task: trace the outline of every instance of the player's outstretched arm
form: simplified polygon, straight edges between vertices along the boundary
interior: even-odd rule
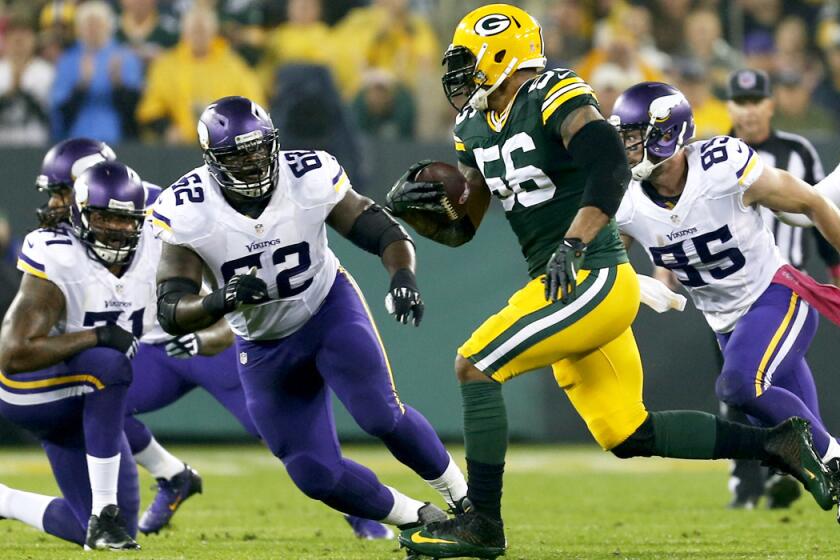
[[[24,274],[19,290],[4,319],[0,339],[0,371],[6,374],[12,374],[45,368],[60,362],[84,350],[97,346],[97,335],[95,329],[63,334],[50,337],[49,332],[61,318],[65,303],[63,294],[57,286],[48,280],[38,278],[29,274]]]
[[[390,288],[386,298],[386,306],[399,322],[406,323],[411,319],[414,325],[418,325],[422,317],[424,308],[416,282],[415,271],[415,254],[413,242],[407,232],[392,217],[373,201],[350,189],[343,198],[332,210],[326,222],[339,233],[364,250],[380,257],[391,278]]]
[[[743,204],[747,206],[754,204],[758,204],[774,210],[802,214],[808,217],[833,247],[840,250],[840,210],[822,194],[811,186],[786,171],[766,166],[761,174],[743,195]]]
[[[234,275],[225,285],[204,296],[199,295],[203,265],[201,258],[194,252],[187,248],[163,242],[161,257],[157,274],[158,320],[165,331],[174,335],[182,335],[195,332],[211,326],[227,314],[246,304],[259,304],[269,300],[267,287],[264,281],[255,276],[255,267],[247,273]]]
[[[840,208],[840,165],[838,165],[830,174],[816,184],[813,188],[825,197],[836,206]],[[777,217],[786,224],[801,227],[811,227],[815,225],[807,216],[797,213],[792,213],[780,211],[776,213]]]

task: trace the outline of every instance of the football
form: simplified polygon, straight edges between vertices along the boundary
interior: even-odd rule
[[[442,162],[433,162],[419,171],[413,179],[417,182],[441,182],[446,193],[441,203],[446,210],[445,220],[455,221],[467,214],[467,204],[470,192],[467,180],[455,166]]]

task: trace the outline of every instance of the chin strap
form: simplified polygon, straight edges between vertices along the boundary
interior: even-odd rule
[[[673,157],[683,146],[685,140],[684,136],[688,124],[684,122],[678,137],[676,146],[673,154],[655,164],[648,159],[647,140],[643,148],[643,160],[631,168],[633,180],[640,181],[648,179],[656,168],[657,168]],[[653,128],[654,116],[653,116],[644,136],[648,138]]]
[[[488,102],[487,100],[490,94],[497,89],[512,72],[515,69],[519,58],[513,57],[511,61],[493,85],[486,89],[478,89],[469,100],[470,105],[475,109],[481,111],[487,110],[488,106]]]

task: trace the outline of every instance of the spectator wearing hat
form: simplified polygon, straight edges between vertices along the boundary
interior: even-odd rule
[[[95,138],[111,144],[119,143],[123,138],[132,136],[137,132],[133,116],[142,84],[142,65],[132,51],[121,45],[114,38],[114,13],[105,1],[95,0],[79,5],[75,17],[77,42],[63,53],[57,62],[55,79],[51,93],[51,121],[55,139],[81,136]]]
[[[4,53],[0,61],[0,146],[34,146],[46,144],[50,136],[48,110],[49,92],[52,85],[54,73],[52,65],[36,55],[36,36],[33,23],[23,16],[12,16],[6,24]]]
[[[755,69],[744,69],[732,73],[729,82],[729,100],[727,104],[733,123],[732,135],[742,140],[759,154],[765,165],[783,169],[812,185],[824,178],[823,166],[813,145],[804,137],[777,129],[771,125],[775,109],[768,73]],[[779,476],[770,477],[757,461],[734,461],[729,486],[733,491],[732,507],[752,507],[765,492],[770,508],[786,508],[799,495],[798,486],[795,481]],[[799,269],[804,268],[808,258],[804,236],[810,235],[806,229],[792,227],[778,221],[769,209],[762,208],[762,217],[775,236],[777,245],[783,258]],[[828,270],[828,275],[834,284],[840,286],[840,256],[819,233],[815,227],[809,231],[815,236],[818,251]],[[729,409],[725,414],[730,420],[746,421],[742,414]]]

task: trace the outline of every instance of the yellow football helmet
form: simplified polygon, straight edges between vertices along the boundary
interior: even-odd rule
[[[443,60],[446,70],[442,80],[446,95],[452,105],[460,112],[467,103],[479,110],[485,110],[487,106],[487,96],[500,86],[509,75],[520,69],[543,69],[546,63],[541,27],[535,18],[520,8],[506,4],[490,4],[472,11],[459,22],[451,44],[445,52]],[[452,99],[462,95],[467,96],[467,101],[459,108]]]

